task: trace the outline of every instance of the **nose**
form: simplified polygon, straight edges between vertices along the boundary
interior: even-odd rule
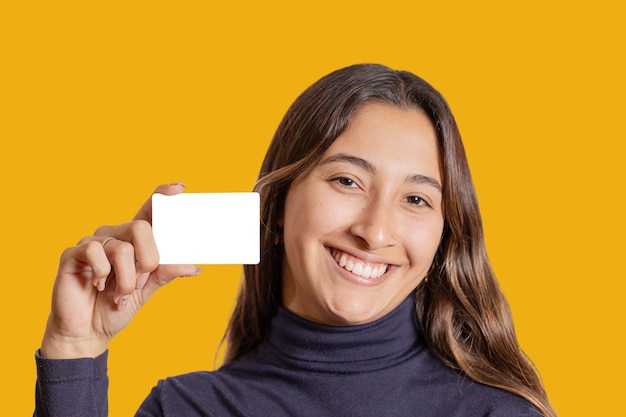
[[[356,241],[364,248],[371,251],[387,247],[394,246],[397,242],[394,228],[393,211],[389,204],[385,204],[381,199],[375,199],[368,202],[362,209],[360,214],[353,224],[350,230]]]

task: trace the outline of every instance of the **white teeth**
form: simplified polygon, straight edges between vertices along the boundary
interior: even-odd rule
[[[350,272],[361,277],[375,279],[385,274],[389,265],[386,264],[378,264],[378,266],[374,266],[350,259],[347,254],[334,250],[332,255],[338,265]]]
[[[365,278],[370,278],[370,277],[372,274],[372,267],[368,265],[363,269],[361,276]]]

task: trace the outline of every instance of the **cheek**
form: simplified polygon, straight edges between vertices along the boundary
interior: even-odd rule
[[[412,258],[414,258],[414,262],[421,263],[426,263],[430,264],[435,255],[440,243],[443,230],[443,221],[433,221],[428,227],[414,228],[415,232],[411,233],[407,242],[412,251]]]
[[[294,189],[288,196],[285,206],[285,233],[292,235],[294,239],[306,236],[312,236],[320,238],[345,226],[356,216],[354,204],[346,204],[340,197],[329,195],[328,191],[323,189],[323,185],[318,187],[298,188]]]

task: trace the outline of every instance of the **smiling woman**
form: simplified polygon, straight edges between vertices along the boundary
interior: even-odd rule
[[[316,322],[335,325],[350,325],[366,323],[381,318],[399,305],[413,291],[428,272],[443,232],[443,217],[441,193],[440,162],[435,130],[425,113],[414,108],[402,108],[373,102],[364,105],[356,111],[348,127],[332,144],[318,162],[292,182],[287,195],[282,222],[284,226],[285,260],[283,267],[283,304],[292,312]]]
[[[535,370],[518,345],[508,307],[487,259],[478,205],[459,132],[444,98],[427,83],[410,73],[376,65],[356,65],[331,73],[306,90],[291,106],[277,130],[265,158],[255,190],[261,195],[261,263],[244,266],[244,280],[227,332],[226,364],[215,372],[197,372],[160,381],[141,406],[138,416],[200,415],[343,416],[555,416]],[[158,265],[149,222],[151,207],[147,203],[132,223],[104,228],[63,253],[56,281],[51,314],[39,354],[36,415],[106,415],[106,351],[109,340],[125,327],[153,292],[177,276],[200,273],[193,265]],[[157,188],[158,193],[180,194],[184,185],[177,183]]]

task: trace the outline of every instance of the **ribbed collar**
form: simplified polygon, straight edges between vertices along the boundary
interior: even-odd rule
[[[272,322],[270,334],[260,352],[261,356],[269,355],[269,359],[277,365],[292,368],[294,367],[319,372],[346,373],[370,371],[389,367],[406,360],[424,347],[415,325],[415,297],[411,295],[393,311],[376,321],[363,325],[342,327],[323,325],[306,320],[290,312],[285,307],[280,307]]]

